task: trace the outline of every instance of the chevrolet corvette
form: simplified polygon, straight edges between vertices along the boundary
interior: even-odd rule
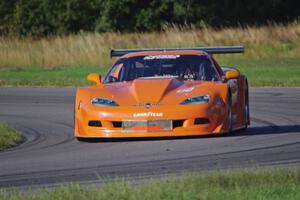
[[[111,56],[119,57],[102,80],[100,73],[92,73],[88,75],[88,80],[94,82],[96,85],[78,88],[76,93],[74,117],[74,135],[80,142],[90,138],[120,138],[143,137],[169,137],[224,134],[240,129],[246,129],[250,123],[248,85],[247,77],[234,68],[221,67],[214,58],[212,54],[237,53],[243,53],[244,49],[241,45],[225,47],[205,47],[178,49],[116,49],[111,51]]]

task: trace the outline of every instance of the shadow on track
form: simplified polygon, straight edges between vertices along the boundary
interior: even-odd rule
[[[293,133],[300,133],[300,125],[284,125],[278,126],[273,125],[269,126],[266,126],[250,127],[246,130],[242,131],[238,131],[230,135],[233,136],[244,136],[259,135],[274,134]]]

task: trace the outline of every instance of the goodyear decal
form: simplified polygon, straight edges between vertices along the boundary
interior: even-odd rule
[[[143,113],[133,113],[133,117],[163,117],[163,113],[159,113],[149,112],[145,112]]]

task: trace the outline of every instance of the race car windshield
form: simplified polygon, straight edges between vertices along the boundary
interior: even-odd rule
[[[155,55],[151,56],[140,56],[127,58],[123,58],[117,61],[111,69],[105,78],[104,83],[120,82],[127,81],[131,81],[140,78],[162,78],[177,77],[184,80],[195,80],[214,81],[218,80],[217,73],[210,60],[205,56],[183,55]]]

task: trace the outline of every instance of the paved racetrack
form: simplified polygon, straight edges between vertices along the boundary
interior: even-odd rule
[[[13,186],[20,187],[50,186],[60,183],[79,181],[85,183],[96,182],[100,179],[110,177],[129,177],[135,180],[188,171],[201,171],[213,169],[258,166],[300,166],[300,88],[256,88],[250,90],[250,107],[252,123],[247,131],[235,133],[231,136],[221,137],[205,137],[174,139],[127,141],[111,141],[92,143],[80,143],[72,137],[74,88],[0,88],[0,121],[7,121],[22,132],[26,138],[24,143],[15,148],[0,152],[0,189]]]

